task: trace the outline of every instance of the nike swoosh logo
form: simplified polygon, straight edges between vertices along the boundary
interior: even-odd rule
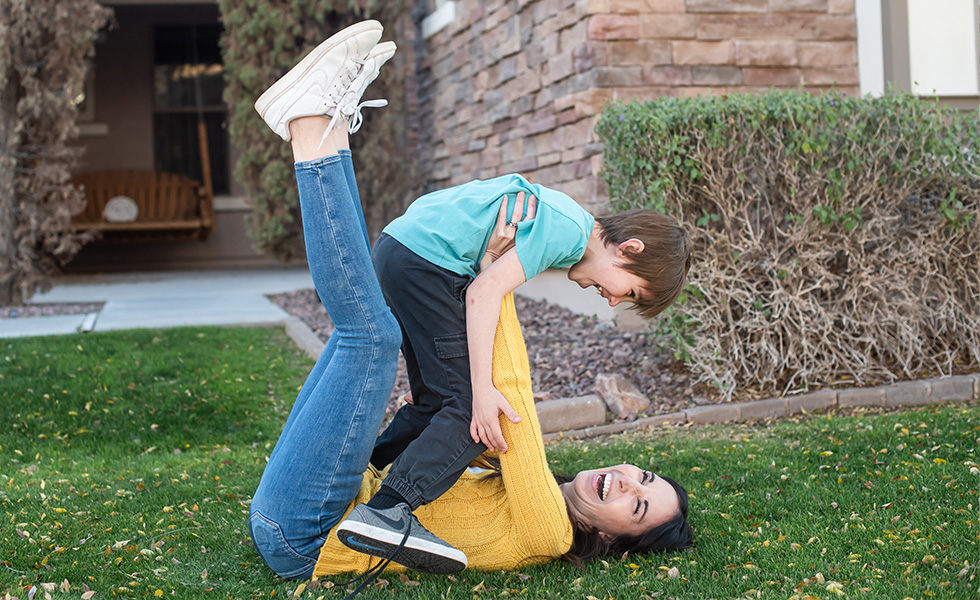
[[[372,550],[378,552],[384,552],[387,550],[380,548],[362,543],[356,540],[353,535],[347,536],[346,542],[351,545],[361,547]]]
[[[394,531],[399,532],[403,531],[406,527],[406,525],[401,518],[397,519],[392,519],[379,512],[375,512],[373,516],[383,522]]]

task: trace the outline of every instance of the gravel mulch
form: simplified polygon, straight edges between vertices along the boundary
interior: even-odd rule
[[[599,374],[619,374],[637,386],[652,401],[647,414],[664,414],[717,400],[705,386],[695,385],[682,363],[673,359],[669,351],[659,349],[652,333],[637,331],[621,331],[595,318],[582,316],[550,303],[515,296],[515,303],[524,334],[531,366],[536,401],[578,396],[596,393],[595,377]],[[295,292],[269,296],[271,300],[290,314],[302,320],[325,342],[334,328],[313,289]],[[400,403],[399,398],[409,390],[403,359],[399,359],[399,369],[389,411],[396,410]]]
[[[13,318],[23,318],[47,316],[54,316],[84,314],[101,311],[104,302],[97,303],[63,303],[29,304],[17,306],[0,306],[0,318],[6,319]]]

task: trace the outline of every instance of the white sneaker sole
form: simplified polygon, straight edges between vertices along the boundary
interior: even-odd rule
[[[335,34],[320,44],[309,53],[297,64],[265,91],[254,103],[255,109],[265,121],[266,114],[271,106],[290,90],[293,85],[307,75],[323,55],[351,38],[364,33],[374,31],[381,32],[383,28],[378,21],[369,20],[360,22],[346,28]]]

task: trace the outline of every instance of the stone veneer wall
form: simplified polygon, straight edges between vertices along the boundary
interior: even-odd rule
[[[854,0],[459,0],[453,22],[430,37],[415,43],[419,101],[419,165],[426,191],[512,172],[522,173],[532,181],[566,192],[593,213],[604,213],[607,197],[599,177],[602,147],[592,132],[602,105],[612,100],[647,99],[664,96],[696,96],[802,86],[816,92],[835,85],[847,94],[859,94]],[[421,0],[415,15],[425,16],[432,6]]]

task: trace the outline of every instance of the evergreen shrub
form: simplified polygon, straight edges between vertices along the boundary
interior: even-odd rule
[[[976,368],[980,361],[980,131],[977,112],[963,113],[906,94],[890,93],[878,98],[851,98],[832,91],[816,96],[800,91],[773,91],[760,95],[678,98],[607,106],[596,129],[605,145],[603,174],[614,209],[655,208],[681,218],[695,238],[695,261],[685,293],[656,325],[694,372],[731,395],[736,388],[777,395],[840,382],[870,384]]]
[[[363,99],[386,98],[390,105],[380,110],[366,109],[364,127],[351,140],[363,208],[370,233],[375,237],[389,220],[401,213],[415,194],[415,166],[407,150],[409,134],[406,129],[405,56],[412,42],[401,37],[408,29],[404,21],[410,8],[406,0],[395,0],[381,3],[371,0],[218,0],[224,28],[222,47],[226,81],[225,101],[229,104],[229,129],[232,142],[241,150],[235,169],[235,177],[243,186],[254,210],[249,220],[249,234],[261,253],[285,261],[303,254],[302,225],[291,148],[267,127],[252,106],[259,95],[313,48],[335,32],[363,19],[376,19],[386,27],[382,40],[395,40],[401,51],[383,67]]]

